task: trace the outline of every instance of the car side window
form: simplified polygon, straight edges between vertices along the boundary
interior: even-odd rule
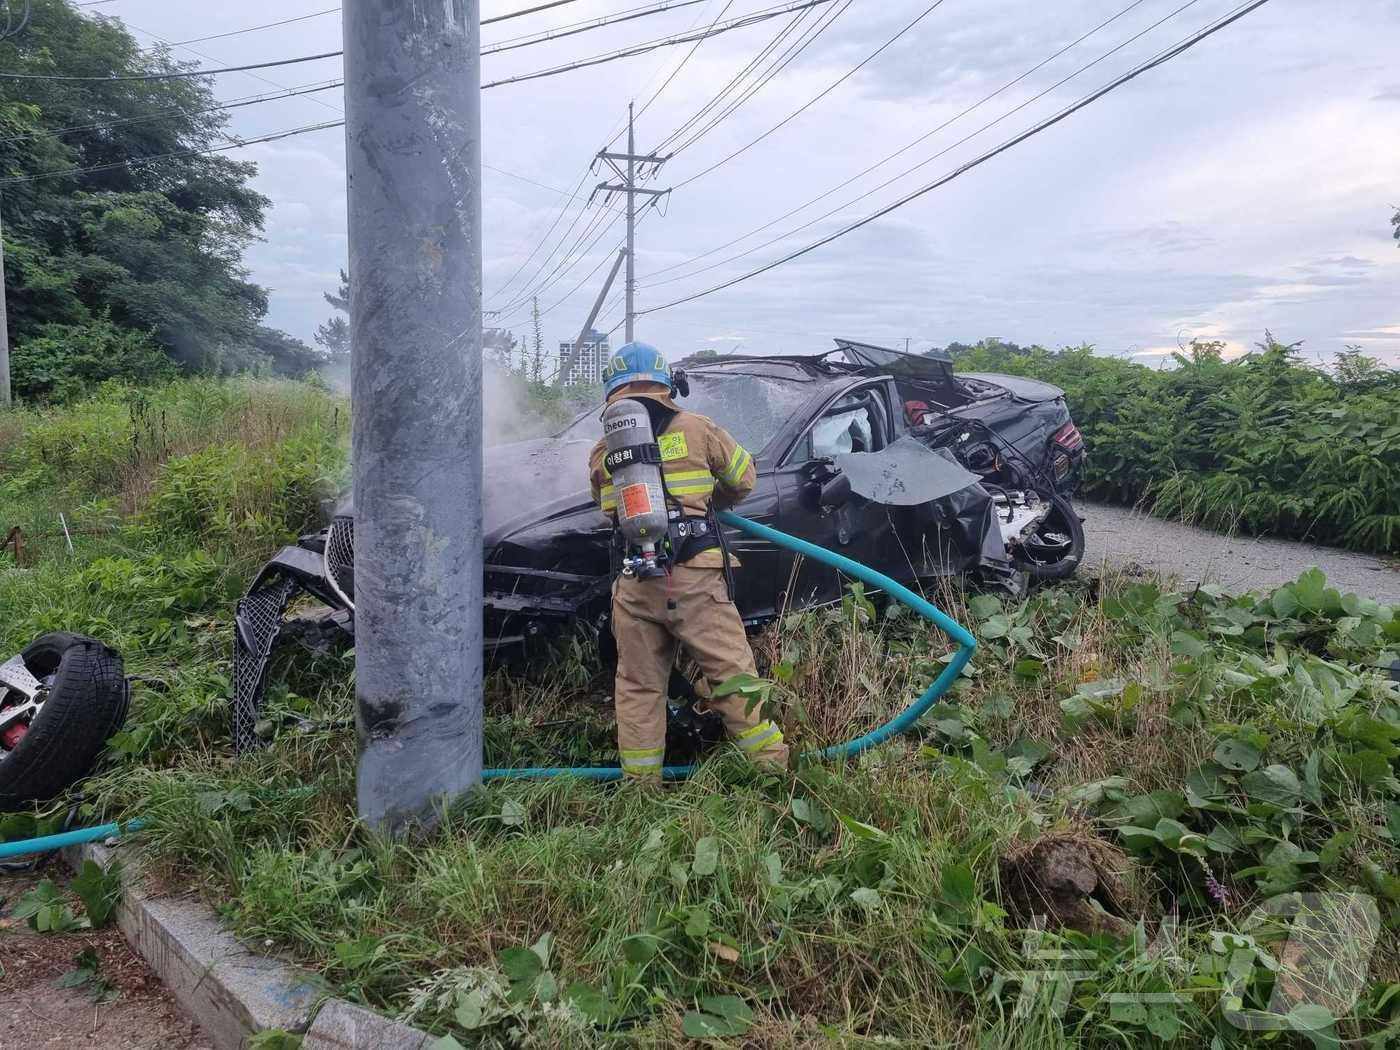
[[[883,448],[883,424],[876,393],[867,390],[844,399],[815,420],[794,450],[791,461],[802,462],[854,452],[871,452]]]

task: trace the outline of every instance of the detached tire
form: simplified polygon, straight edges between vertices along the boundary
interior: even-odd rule
[[[12,809],[31,802],[50,799],[90,773],[107,740],[123,725],[128,707],[128,691],[120,655],[94,638],[63,632],[41,636],[20,654],[31,674],[48,685],[48,693],[24,735],[10,751],[0,751],[0,810]]]
[[[1082,523],[1077,512],[1065,497],[1055,494],[1051,499],[1052,509],[1038,531],[1057,532],[1068,537],[1069,541],[1068,547],[1063,556],[1053,561],[1040,562],[1028,557],[1018,558],[1019,566],[1027,571],[1032,580],[1050,581],[1067,579],[1076,572],[1085,552],[1086,542]]]

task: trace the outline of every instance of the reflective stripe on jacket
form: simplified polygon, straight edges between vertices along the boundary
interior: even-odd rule
[[[662,470],[668,492],[679,502],[687,515],[703,516],[712,501],[716,508],[723,509],[736,505],[752,491],[757,479],[752,456],[723,428],[706,416],[679,410],[657,441],[662,457]],[[590,453],[590,478],[592,497],[606,514],[615,515],[617,498],[610,474],[603,465],[607,445],[601,438]],[[706,551],[691,561],[694,565],[720,564],[718,551]],[[672,408],[677,407],[669,398],[638,393],[637,398],[651,396]]]

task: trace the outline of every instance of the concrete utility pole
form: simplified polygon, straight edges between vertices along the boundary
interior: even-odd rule
[[[357,798],[359,816],[373,827],[400,835],[412,824],[432,825],[440,803],[479,782],[482,760],[481,295],[479,59],[479,0],[345,0],[343,7],[351,319],[356,592]]]
[[[7,307],[5,281],[3,241],[3,230],[0,226],[0,409],[9,408],[12,404],[12,398],[9,353]]]
[[[569,352],[561,361],[555,379],[555,386],[566,386],[568,371],[577,359],[608,294],[616,278],[618,270],[625,257],[631,258],[625,249],[620,250],[599,293],[591,310],[583,324],[578,337],[571,346]]]
[[[626,266],[625,289],[625,342],[631,342],[635,335],[635,228],[636,212],[635,199],[638,194],[650,197],[652,204],[671,191],[641,188],[636,185],[636,179],[657,171],[667,158],[654,154],[640,155],[636,154],[633,104],[629,102],[628,129],[628,148],[626,153],[616,153],[605,150],[599,152],[596,157],[606,162],[622,183],[599,183],[594,192],[602,191],[610,195],[615,192],[626,194]],[[619,167],[619,162],[625,162],[625,169]]]

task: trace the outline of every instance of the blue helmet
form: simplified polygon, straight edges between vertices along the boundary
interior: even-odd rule
[[[664,356],[652,345],[638,341],[632,341],[619,348],[603,370],[603,380],[606,394],[610,395],[619,388],[632,382],[651,381],[673,386],[671,369]]]

